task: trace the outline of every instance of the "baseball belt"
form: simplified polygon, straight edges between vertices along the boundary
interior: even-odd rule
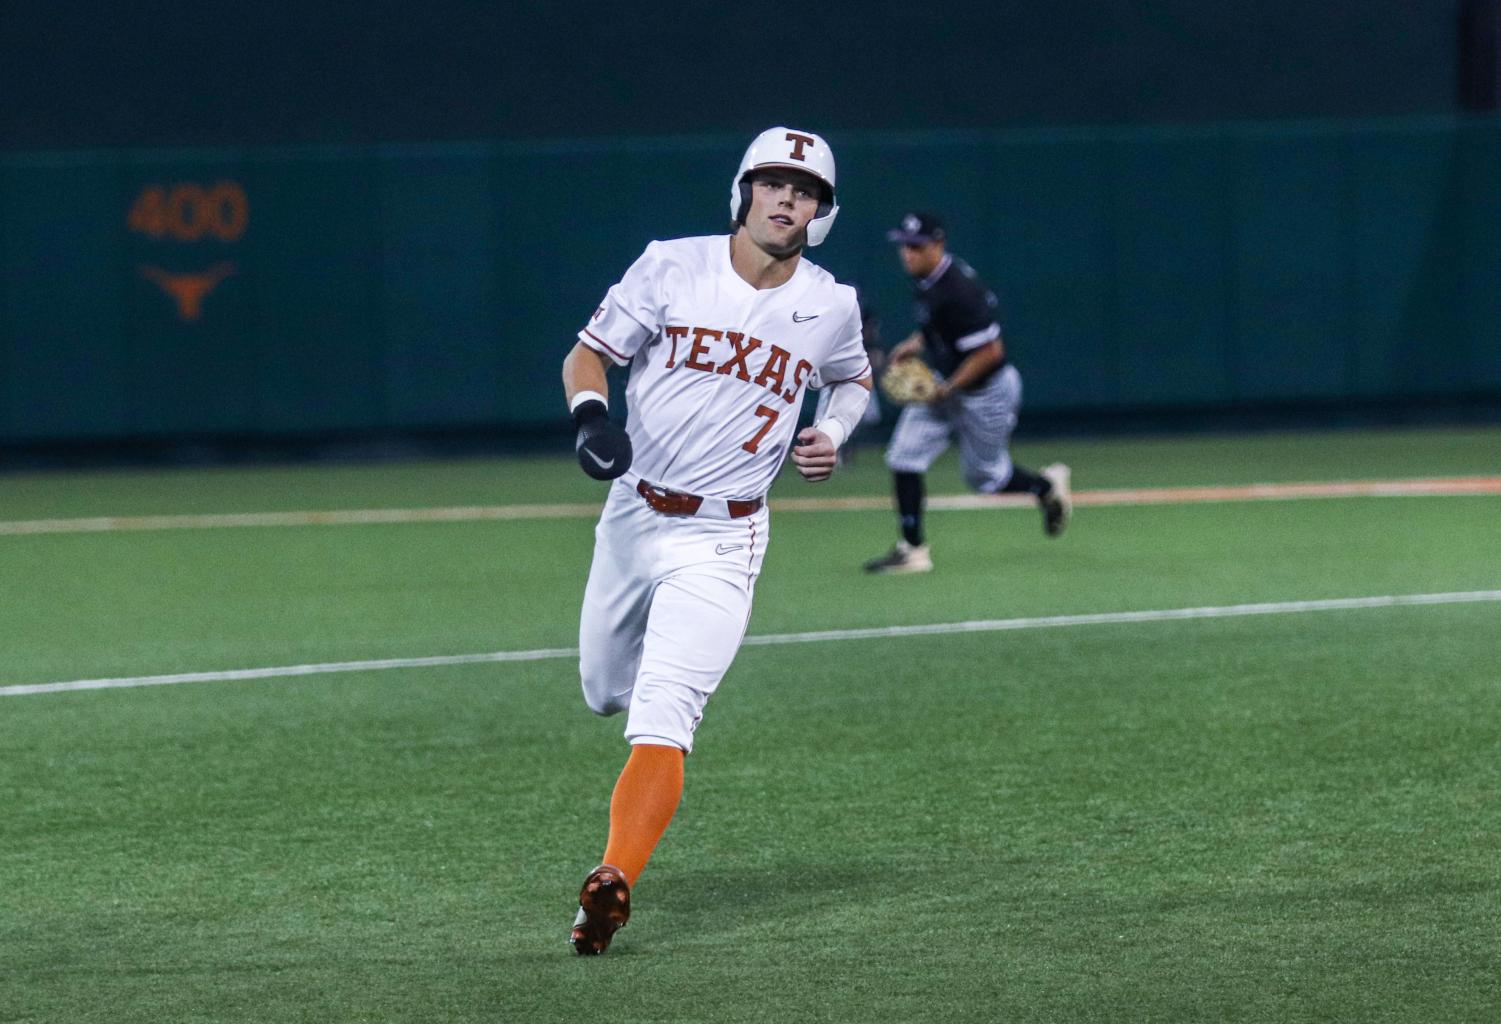
[[[664,515],[689,516],[736,519],[751,516],[764,505],[764,498],[746,499],[714,499],[668,489],[640,480],[636,487],[636,491],[652,509]]]

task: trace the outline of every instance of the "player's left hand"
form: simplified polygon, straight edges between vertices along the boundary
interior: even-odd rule
[[[832,474],[836,465],[837,451],[828,436],[812,427],[806,427],[797,434],[797,443],[792,450],[791,460],[799,473],[809,482],[826,481]]]

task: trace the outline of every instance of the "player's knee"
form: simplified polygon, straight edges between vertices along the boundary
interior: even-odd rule
[[[632,710],[626,731],[626,738],[632,742],[656,742],[676,746],[688,753],[692,750],[694,734],[708,700],[708,694],[683,685],[664,685],[662,681],[648,677],[642,679],[643,697]]]
[[[630,698],[629,690],[623,693],[613,693],[606,690],[600,690],[592,688],[586,682],[583,688],[583,693],[586,705],[594,713],[601,716],[612,716],[624,710],[629,706]]]
[[[1005,480],[998,480],[993,473],[966,469],[964,473],[964,478],[969,488],[984,495],[994,493],[1002,487]]]
[[[592,668],[586,663],[581,663],[580,669],[581,685],[586,706],[597,715],[610,716],[621,712],[629,706],[633,680],[620,678],[619,674]]]

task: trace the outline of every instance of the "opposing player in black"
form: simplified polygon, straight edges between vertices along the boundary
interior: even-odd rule
[[[941,382],[931,402],[906,406],[899,417],[885,457],[892,472],[902,537],[890,552],[865,564],[865,571],[880,573],[926,572],[933,567],[923,530],[924,474],[956,436],[966,483],[980,493],[1016,492],[1033,494],[1042,510],[1045,533],[1054,538],[1063,532],[1071,515],[1070,470],[1057,462],[1036,473],[1012,462],[1008,446],[1017,422],[1022,393],[1020,374],[1006,358],[995,295],[966,263],[947,252],[945,230],[934,214],[917,212],[904,215],[900,227],[888,232],[888,240],[898,244],[904,268],[915,283],[918,329],[891,350],[892,361],[924,355]]]

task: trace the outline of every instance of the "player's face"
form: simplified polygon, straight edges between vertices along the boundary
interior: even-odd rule
[[[751,205],[745,220],[745,227],[752,241],[759,247],[773,256],[788,256],[806,245],[806,227],[818,211],[821,183],[812,175],[792,169],[774,168],[756,171],[751,180]]]
[[[944,250],[944,242],[933,241],[924,243],[902,244],[899,248],[900,255],[904,268],[909,276],[916,278],[926,278],[941,262]]]

